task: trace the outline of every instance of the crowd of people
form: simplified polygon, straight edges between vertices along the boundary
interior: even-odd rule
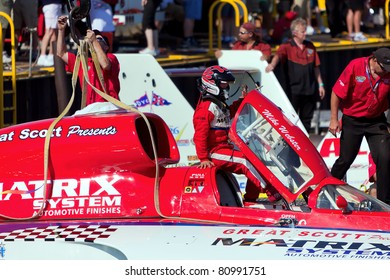
[[[347,39],[354,41],[367,41],[367,38],[361,30],[369,8],[366,0],[325,1],[326,11],[319,9],[318,0],[242,0],[248,9],[249,20],[259,28],[258,33],[262,41],[271,45],[278,45],[288,40],[291,36],[290,27],[292,20],[298,17],[303,18],[306,22],[306,35],[312,35],[316,33],[328,33],[333,37],[343,36]],[[53,66],[53,52],[51,42],[55,42],[57,29],[54,23],[59,15],[67,13],[66,8],[69,1],[63,0],[33,0],[29,1],[15,0],[1,1],[0,10],[14,17],[15,35],[19,43],[31,33],[33,38],[32,42],[33,54],[39,66]],[[165,11],[167,20],[177,20],[180,26],[174,23],[173,28],[181,33],[181,39],[176,47],[186,49],[200,47],[199,41],[195,36],[195,31],[201,29],[209,9],[214,0],[140,0],[144,12],[141,25],[142,32],[147,45],[139,51],[156,56],[160,55],[159,42],[159,34],[164,25],[162,21],[156,20],[155,15],[157,10]],[[108,39],[110,43],[110,51],[113,51],[115,33],[116,29],[113,23],[113,17],[118,0],[91,0],[91,6],[90,15],[92,23],[92,29],[100,30]],[[222,11],[222,23],[215,22],[215,26],[222,29],[222,41],[225,46],[231,45],[240,40],[238,28],[235,24],[235,12],[231,5],[224,5]],[[372,1],[376,12],[381,5],[381,0]],[[3,54],[3,62],[9,62],[9,50]],[[0,19],[5,32],[8,24],[4,19]],[[39,20],[45,29],[37,30]],[[241,19],[243,15],[242,7],[238,6]],[[77,4],[78,0],[71,1]]]
[[[79,0],[75,1],[59,0],[31,0],[27,1],[21,0],[8,0],[0,2],[0,10],[8,15],[13,19],[15,40],[14,44],[17,55],[17,59],[21,59],[20,47],[24,44],[28,45],[28,48],[31,53],[33,58],[38,66],[54,66],[54,53],[53,46],[56,41],[58,31],[57,20],[59,16],[69,13],[71,8],[70,3],[75,6],[80,4]],[[92,28],[100,31],[108,40],[110,44],[110,52],[112,50],[115,28],[113,17],[114,13],[110,4],[113,1],[103,0],[90,0],[90,4],[89,17]],[[8,23],[2,16],[0,18],[3,28],[3,46],[5,46],[5,37],[7,33]],[[3,55],[3,63],[10,63],[10,58],[9,56],[10,50],[4,50]]]

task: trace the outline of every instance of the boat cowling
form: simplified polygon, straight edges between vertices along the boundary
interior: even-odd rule
[[[47,154],[48,160],[47,194],[43,194],[44,176],[45,139],[49,127],[53,120],[44,120],[13,126],[0,130],[0,145],[1,149],[0,158],[0,207],[3,216],[22,217],[28,217],[31,213],[35,199],[50,197],[62,197],[66,191],[68,196],[74,196],[69,190],[71,186],[75,194],[86,196],[91,194],[91,181],[106,177],[106,185],[115,176],[123,176],[128,178],[128,174],[141,174],[146,177],[154,177],[156,165],[147,123],[141,115],[131,112],[119,111],[117,112],[83,115],[63,118],[54,128],[51,134],[49,150]],[[174,138],[167,125],[159,116],[152,114],[144,114],[150,124],[157,153],[159,165],[177,163],[180,158],[179,151]],[[14,210],[19,207],[18,211]]]

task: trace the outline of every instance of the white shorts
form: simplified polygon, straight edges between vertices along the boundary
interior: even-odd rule
[[[44,14],[45,24],[45,29],[57,29],[57,21],[62,12],[62,5],[60,4],[49,4],[43,6],[42,10]]]

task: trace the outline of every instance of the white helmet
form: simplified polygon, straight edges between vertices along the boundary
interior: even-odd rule
[[[215,96],[224,101],[229,97],[228,93],[230,88],[230,83],[235,83],[235,78],[229,70],[223,66],[215,65],[216,66],[211,66],[206,69],[205,70],[202,75],[201,82],[201,86],[202,94],[210,94]]]

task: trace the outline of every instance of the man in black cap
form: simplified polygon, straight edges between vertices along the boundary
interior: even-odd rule
[[[337,133],[341,132],[340,143],[340,155],[333,166],[331,172],[334,177],[341,179],[343,178],[358,154],[363,137],[366,137],[372,156],[373,160],[377,167],[377,198],[389,204],[390,204],[390,135],[387,128],[386,119],[384,112],[389,108],[390,76],[390,49],[386,48],[378,48],[371,56],[359,58],[352,60],[343,71],[332,89],[331,104],[331,117],[329,127],[329,131],[337,137]],[[339,108],[343,114],[340,122],[338,118],[338,112]]]

